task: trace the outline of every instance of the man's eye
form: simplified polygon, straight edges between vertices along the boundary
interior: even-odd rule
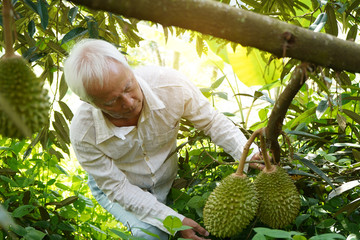
[[[102,104],[105,106],[111,106],[116,102],[116,98],[115,100],[113,100],[109,102]]]

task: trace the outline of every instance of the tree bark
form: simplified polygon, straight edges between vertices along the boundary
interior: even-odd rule
[[[266,133],[266,140],[268,145],[271,150],[274,162],[276,163],[280,163],[280,148],[278,138],[282,130],[283,125],[283,121],[285,117],[289,107],[293,99],[304,84],[307,79],[307,68],[310,64],[304,63],[295,68],[292,74],[291,78],[286,87],[279,97],[274,106],[271,112],[265,133]]]
[[[233,7],[216,1],[192,0],[80,0],[70,0],[71,2],[97,10],[103,10],[122,15],[129,18],[136,18],[140,20],[147,20],[167,26],[175,26],[196,31],[241,44],[241,45],[253,47],[273,54],[278,57],[288,57],[326,67],[330,67],[338,71],[345,70],[351,72],[360,72],[360,46],[354,42],[342,40],[329,34],[313,32],[307,29],[283,22],[270,17]]]

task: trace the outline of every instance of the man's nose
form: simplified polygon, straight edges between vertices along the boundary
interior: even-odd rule
[[[121,100],[121,104],[122,108],[127,109],[132,107],[134,101],[132,97],[130,96],[123,96]]]

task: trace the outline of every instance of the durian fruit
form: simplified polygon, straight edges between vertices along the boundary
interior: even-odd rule
[[[256,214],[259,202],[254,184],[244,175],[239,175],[235,173],[223,179],[210,195],[206,202],[203,212],[203,216],[205,228],[213,235],[220,237],[228,237],[233,236],[242,231],[249,224]]]
[[[46,89],[43,88],[43,81],[36,76],[25,59],[19,56],[13,56],[0,59],[0,93],[1,99],[4,99],[0,107],[0,135],[12,138],[22,138],[29,134],[39,131],[48,121],[49,103],[49,98]]]
[[[254,182],[259,196],[260,204],[259,202],[258,216],[261,222],[273,228],[282,228],[293,222],[296,217],[298,216],[301,202],[300,201],[300,196],[293,181],[284,169],[278,166],[272,166],[272,170],[263,170],[257,177]]]

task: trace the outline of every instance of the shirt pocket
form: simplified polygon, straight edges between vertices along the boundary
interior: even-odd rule
[[[158,130],[160,131],[153,132],[146,138],[145,143],[147,150],[153,151],[154,150],[159,150],[163,147],[169,144],[171,145],[175,143],[179,129],[179,125],[177,123],[175,126],[171,128],[172,127],[167,126],[161,129]]]
[[[99,147],[103,152],[104,154],[110,158],[118,161],[121,159],[122,162],[129,162],[133,161],[134,158],[139,150],[139,141],[130,137],[129,139],[123,140],[120,139],[116,137],[114,137],[106,141],[99,146]]]

